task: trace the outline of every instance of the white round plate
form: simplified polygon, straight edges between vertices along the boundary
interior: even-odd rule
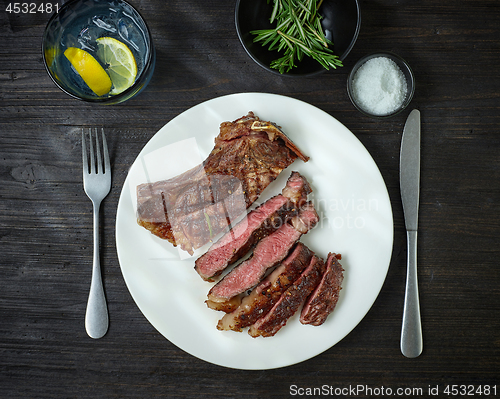
[[[212,99],[187,110],[166,124],[145,146],[130,169],[119,200],[116,224],[116,245],[121,269],[128,288],[138,307],[153,326],[176,346],[196,357],[221,366],[240,369],[269,369],[287,366],[309,359],[332,347],[350,332],[364,317],[377,297],[387,274],[393,246],[393,222],[390,201],[384,181],[373,159],[357,138],[335,118],[313,106],[295,99],[278,95],[257,93],[240,93]],[[202,280],[194,270],[194,261],[206,248],[191,257],[138,225],[136,221],[136,188],[138,184],[170,178],[202,162],[210,153],[221,122],[234,120],[252,111],[261,119],[276,122],[310,160],[306,164],[298,159],[262,193],[259,203],[281,192],[291,172],[297,170],[308,179],[314,191],[310,196],[321,219],[317,227],[300,239],[320,256],[326,258],[328,252],[341,253],[345,278],[336,309],[321,327],[300,325],[297,312],[273,338],[253,338],[245,332],[218,331],[215,326],[224,313],[209,310],[204,302],[212,284]]]

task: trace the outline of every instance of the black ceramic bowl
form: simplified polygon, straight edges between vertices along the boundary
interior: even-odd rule
[[[265,0],[236,0],[235,23],[238,36],[244,48],[250,57],[263,68],[278,75],[295,76],[311,76],[327,70],[310,57],[306,57],[294,68],[286,74],[281,74],[275,69],[270,68],[271,62],[283,55],[276,51],[270,51],[259,43],[253,43],[254,36],[250,32],[254,30],[275,28],[269,21],[272,11],[273,2]],[[361,20],[359,0],[324,0],[319,11],[323,17],[322,24],[326,37],[334,42],[334,53],[343,61],[347,56],[356,42],[360,28]]]

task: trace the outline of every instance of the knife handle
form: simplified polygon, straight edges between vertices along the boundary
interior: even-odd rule
[[[407,274],[405,298],[401,337],[401,351],[404,356],[411,358],[417,357],[421,354],[423,347],[423,343],[421,322],[418,289],[417,266],[417,231],[407,231]]]

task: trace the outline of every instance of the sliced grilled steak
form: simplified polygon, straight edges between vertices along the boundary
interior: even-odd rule
[[[260,318],[266,314],[279,299],[285,290],[289,288],[297,279],[309,264],[313,253],[303,244],[299,242],[284,261],[253,290],[248,296],[244,297],[239,307],[234,311],[225,315],[218,323],[217,328],[220,330],[229,330],[238,331],[253,324]]]
[[[248,332],[254,338],[260,336],[267,337],[275,335],[287,322],[290,317],[293,316],[306,299],[320,282],[325,270],[325,262],[314,254],[309,265],[299,278],[295,281],[293,285],[284,292],[278,301],[267,314],[251,326]]]
[[[291,219],[290,223],[286,223],[277,230],[261,240],[257,245],[251,257],[236,267],[214,286],[209,292],[208,297],[208,301],[217,302],[224,302],[229,300],[233,297],[242,293],[259,283],[268,269],[275,266],[285,258],[290,250],[302,235],[315,226],[318,221],[318,216],[311,202],[307,202],[300,210],[298,215]]]
[[[256,242],[270,233],[276,230],[279,225],[285,222],[298,213],[298,208],[285,197],[280,194],[270,199],[253,211],[226,234],[195,262],[195,269],[204,280],[210,280],[222,273],[229,265],[235,262],[245,255]]]
[[[312,191],[306,179],[297,172],[292,172],[281,195],[273,197],[248,214],[245,218],[229,231],[203,255],[195,263],[195,269],[204,280],[209,280],[219,275],[231,264],[240,259],[261,239],[276,230],[294,216],[298,214],[298,209],[307,199],[307,195]]]
[[[307,300],[301,312],[300,321],[303,324],[311,324],[317,326],[323,324],[330,313],[334,310],[339,298],[339,294],[343,280],[343,269],[339,262],[341,256],[333,253],[329,253],[326,263],[326,270],[320,283]]]
[[[264,189],[288,166],[298,157],[304,161],[308,160],[276,125],[270,122],[263,122],[251,112],[247,115],[233,122],[223,122],[220,127],[220,133],[215,140],[215,146],[204,163],[172,179],[159,182],[142,184],[137,187],[137,223],[149,230],[154,234],[169,241],[175,246],[179,245],[182,249],[192,254],[194,250],[209,242],[212,238],[221,232],[256,200]]]

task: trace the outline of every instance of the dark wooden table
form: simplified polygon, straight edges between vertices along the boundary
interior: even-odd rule
[[[287,79],[270,74],[252,62],[239,43],[234,26],[234,1],[199,0],[177,1],[134,1],[153,31],[157,53],[156,71],[146,91],[124,104],[110,107],[94,106],[71,99],[55,87],[45,71],[40,50],[42,34],[48,15],[7,14],[7,1],[1,3],[0,16],[0,258],[0,396],[6,398],[88,398],[221,397],[248,398],[306,396],[293,388],[365,388],[416,389],[410,397],[427,397],[437,389],[440,397],[460,397],[461,386],[474,386],[474,397],[486,397],[488,384],[500,396],[500,298],[499,294],[500,178],[500,1],[488,0],[363,1],[362,26],[358,40],[342,69],[306,79]],[[127,290],[117,258],[114,229],[118,198],[129,168],[146,142],[167,122],[190,107],[215,97],[240,92],[276,93],[303,100],[329,113],[353,132],[373,156],[387,184],[394,215],[394,245],[389,271],[381,292],[368,314],[349,335],[325,352],[305,362],[284,368],[264,371],[246,371],[223,368],[192,357],[165,339],[143,316]],[[413,107],[422,113],[422,154],[419,251],[419,276],[425,349],[420,357],[410,360],[400,354],[399,343],[405,282],[406,239],[398,179],[400,141],[405,118]],[[83,326],[91,271],[92,235],[91,204],[82,189],[80,133],[82,127],[103,126],[107,133],[113,168],[112,190],[102,205],[102,267],[111,321],[107,336],[97,341],[88,337]],[[360,114],[352,106],[345,90],[348,71],[361,56],[376,50],[394,51],[406,59],[414,70],[418,86],[411,106],[401,114],[387,120],[374,120]],[[360,397],[375,397],[375,393],[357,392]]]

